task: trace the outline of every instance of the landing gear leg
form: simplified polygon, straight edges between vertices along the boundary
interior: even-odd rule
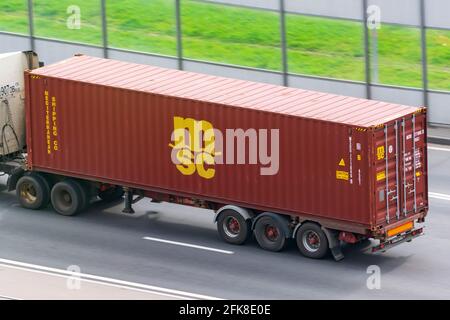
[[[123,210],[121,211],[124,213],[132,214],[135,213],[135,212],[132,207],[133,199],[133,191],[128,188],[124,188],[125,196],[125,206]]]

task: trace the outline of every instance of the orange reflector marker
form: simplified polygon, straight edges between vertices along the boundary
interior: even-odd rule
[[[387,233],[388,237],[392,237],[392,236],[396,235],[405,231],[411,230],[414,226],[413,220],[409,222],[392,229],[388,230]]]

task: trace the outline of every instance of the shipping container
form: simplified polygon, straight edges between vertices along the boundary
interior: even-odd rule
[[[229,243],[244,243],[253,229],[258,242],[263,248],[274,251],[282,250],[286,238],[295,237],[302,253],[313,258],[323,256],[325,243],[337,260],[341,255],[338,248],[339,241],[352,243],[369,238],[380,239],[380,244],[372,250],[382,250],[420,235],[422,231],[415,223],[424,221],[428,209],[427,186],[426,109],[396,104],[240,80],[78,55],[61,62],[26,72],[27,169],[48,181],[49,197],[61,198],[65,193],[54,186],[69,177],[83,185],[104,192],[117,185],[125,190],[126,212],[132,212],[131,204],[142,197],[215,209],[219,233]],[[72,203],[53,202],[55,209],[61,213],[73,214],[81,208],[63,210]],[[76,193],[67,192],[74,198]]]

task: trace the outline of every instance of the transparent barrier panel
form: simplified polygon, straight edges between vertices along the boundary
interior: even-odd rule
[[[252,81],[263,82],[272,84],[281,85],[282,83],[282,75],[273,72],[269,72],[262,70],[247,70],[230,66],[225,66],[205,63],[192,61],[184,61],[184,69],[188,71],[198,72],[203,73],[233,78]]]
[[[24,34],[28,34],[29,30],[28,23],[28,8],[26,0],[2,0],[0,7],[0,31],[4,31],[17,33]]]
[[[384,23],[382,23],[380,29],[373,29],[369,30],[371,74],[371,82],[377,84],[381,84],[420,88],[422,85],[421,42],[420,28],[400,26]]]
[[[176,58],[172,57],[165,57],[153,55],[124,51],[113,49],[108,49],[108,58],[114,59],[136,63],[153,65],[163,67],[176,69],[178,64]]]
[[[430,27],[443,28],[450,29],[450,21],[449,17],[450,7],[450,1],[446,0],[425,0],[425,24]]]
[[[289,72],[294,73],[361,81],[365,79],[364,72],[365,68],[364,59],[363,32],[362,24],[358,22],[339,19],[324,18],[305,16],[294,14],[288,14],[286,18],[287,24],[287,39]]]
[[[183,0],[181,4],[181,14],[184,57],[189,58],[271,70],[281,70],[281,52],[279,14],[274,12],[201,2],[197,1]]]
[[[347,19],[355,19],[362,20],[362,0],[285,0],[286,6],[286,11],[304,14],[317,15],[321,15],[333,17],[337,17]]]
[[[428,85],[429,89],[450,91],[450,30],[439,30],[427,29],[427,47],[428,69]]]
[[[381,23],[396,23],[409,25],[414,26],[420,26],[420,0],[368,0],[368,6],[378,6],[381,20]],[[369,9],[369,12],[374,12]]]
[[[35,39],[35,49],[39,56],[39,60],[44,62],[47,66],[47,64],[55,63],[68,58],[74,55],[79,53],[88,55],[92,56],[103,57],[103,49],[87,46],[57,42],[49,40],[43,40]]]
[[[278,10],[280,0],[206,0],[207,2],[211,2],[225,4],[239,6],[244,6],[273,10]],[[200,2],[203,0],[196,0]]]
[[[289,86],[310,90],[319,91],[336,94],[342,95],[346,95],[361,98],[366,98],[366,89],[365,84],[361,83],[344,82],[340,81],[324,79],[320,79],[305,77],[294,75],[290,75],[288,79],[289,81]]]
[[[153,0],[149,1],[135,0],[108,0],[106,5],[107,7],[108,42],[110,47],[176,56],[176,38],[175,5],[175,0]]]
[[[450,125],[450,93],[429,92],[429,99],[428,120],[430,123]]]
[[[4,34],[0,33],[0,53],[4,53],[18,51],[23,51],[30,50],[30,41],[28,37],[16,35],[8,34]]]
[[[33,0],[34,24],[34,28],[35,36],[62,40],[79,42],[96,45],[102,45],[102,30],[101,9],[100,0],[60,0],[56,1],[40,0]]]
[[[423,94],[421,90],[415,90],[400,88],[396,88],[377,86],[371,86],[372,99],[377,100],[407,105],[414,106],[423,106]]]

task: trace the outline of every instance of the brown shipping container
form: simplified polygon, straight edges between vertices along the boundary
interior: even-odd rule
[[[427,186],[426,119],[425,109],[395,104],[259,83],[78,55],[55,64],[26,72],[26,95],[28,163],[30,169],[125,186],[148,191],[210,201],[216,204],[233,204],[257,210],[286,214],[316,221],[335,229],[367,234],[425,216],[428,207]],[[256,136],[247,131],[245,163],[237,163],[237,139],[227,139],[227,129],[240,129],[253,129]],[[188,157],[200,154],[198,164],[172,162],[173,147],[180,152],[174,154]],[[205,136],[208,128],[221,130],[224,147],[220,151],[218,132],[213,138]],[[188,145],[198,128],[204,130],[203,143]],[[174,132],[178,127],[189,130],[185,141]],[[279,161],[276,165],[276,132],[278,128]],[[210,156],[220,152],[224,160],[224,165]],[[184,141],[190,150],[179,151]],[[257,152],[249,156],[249,149]]]

